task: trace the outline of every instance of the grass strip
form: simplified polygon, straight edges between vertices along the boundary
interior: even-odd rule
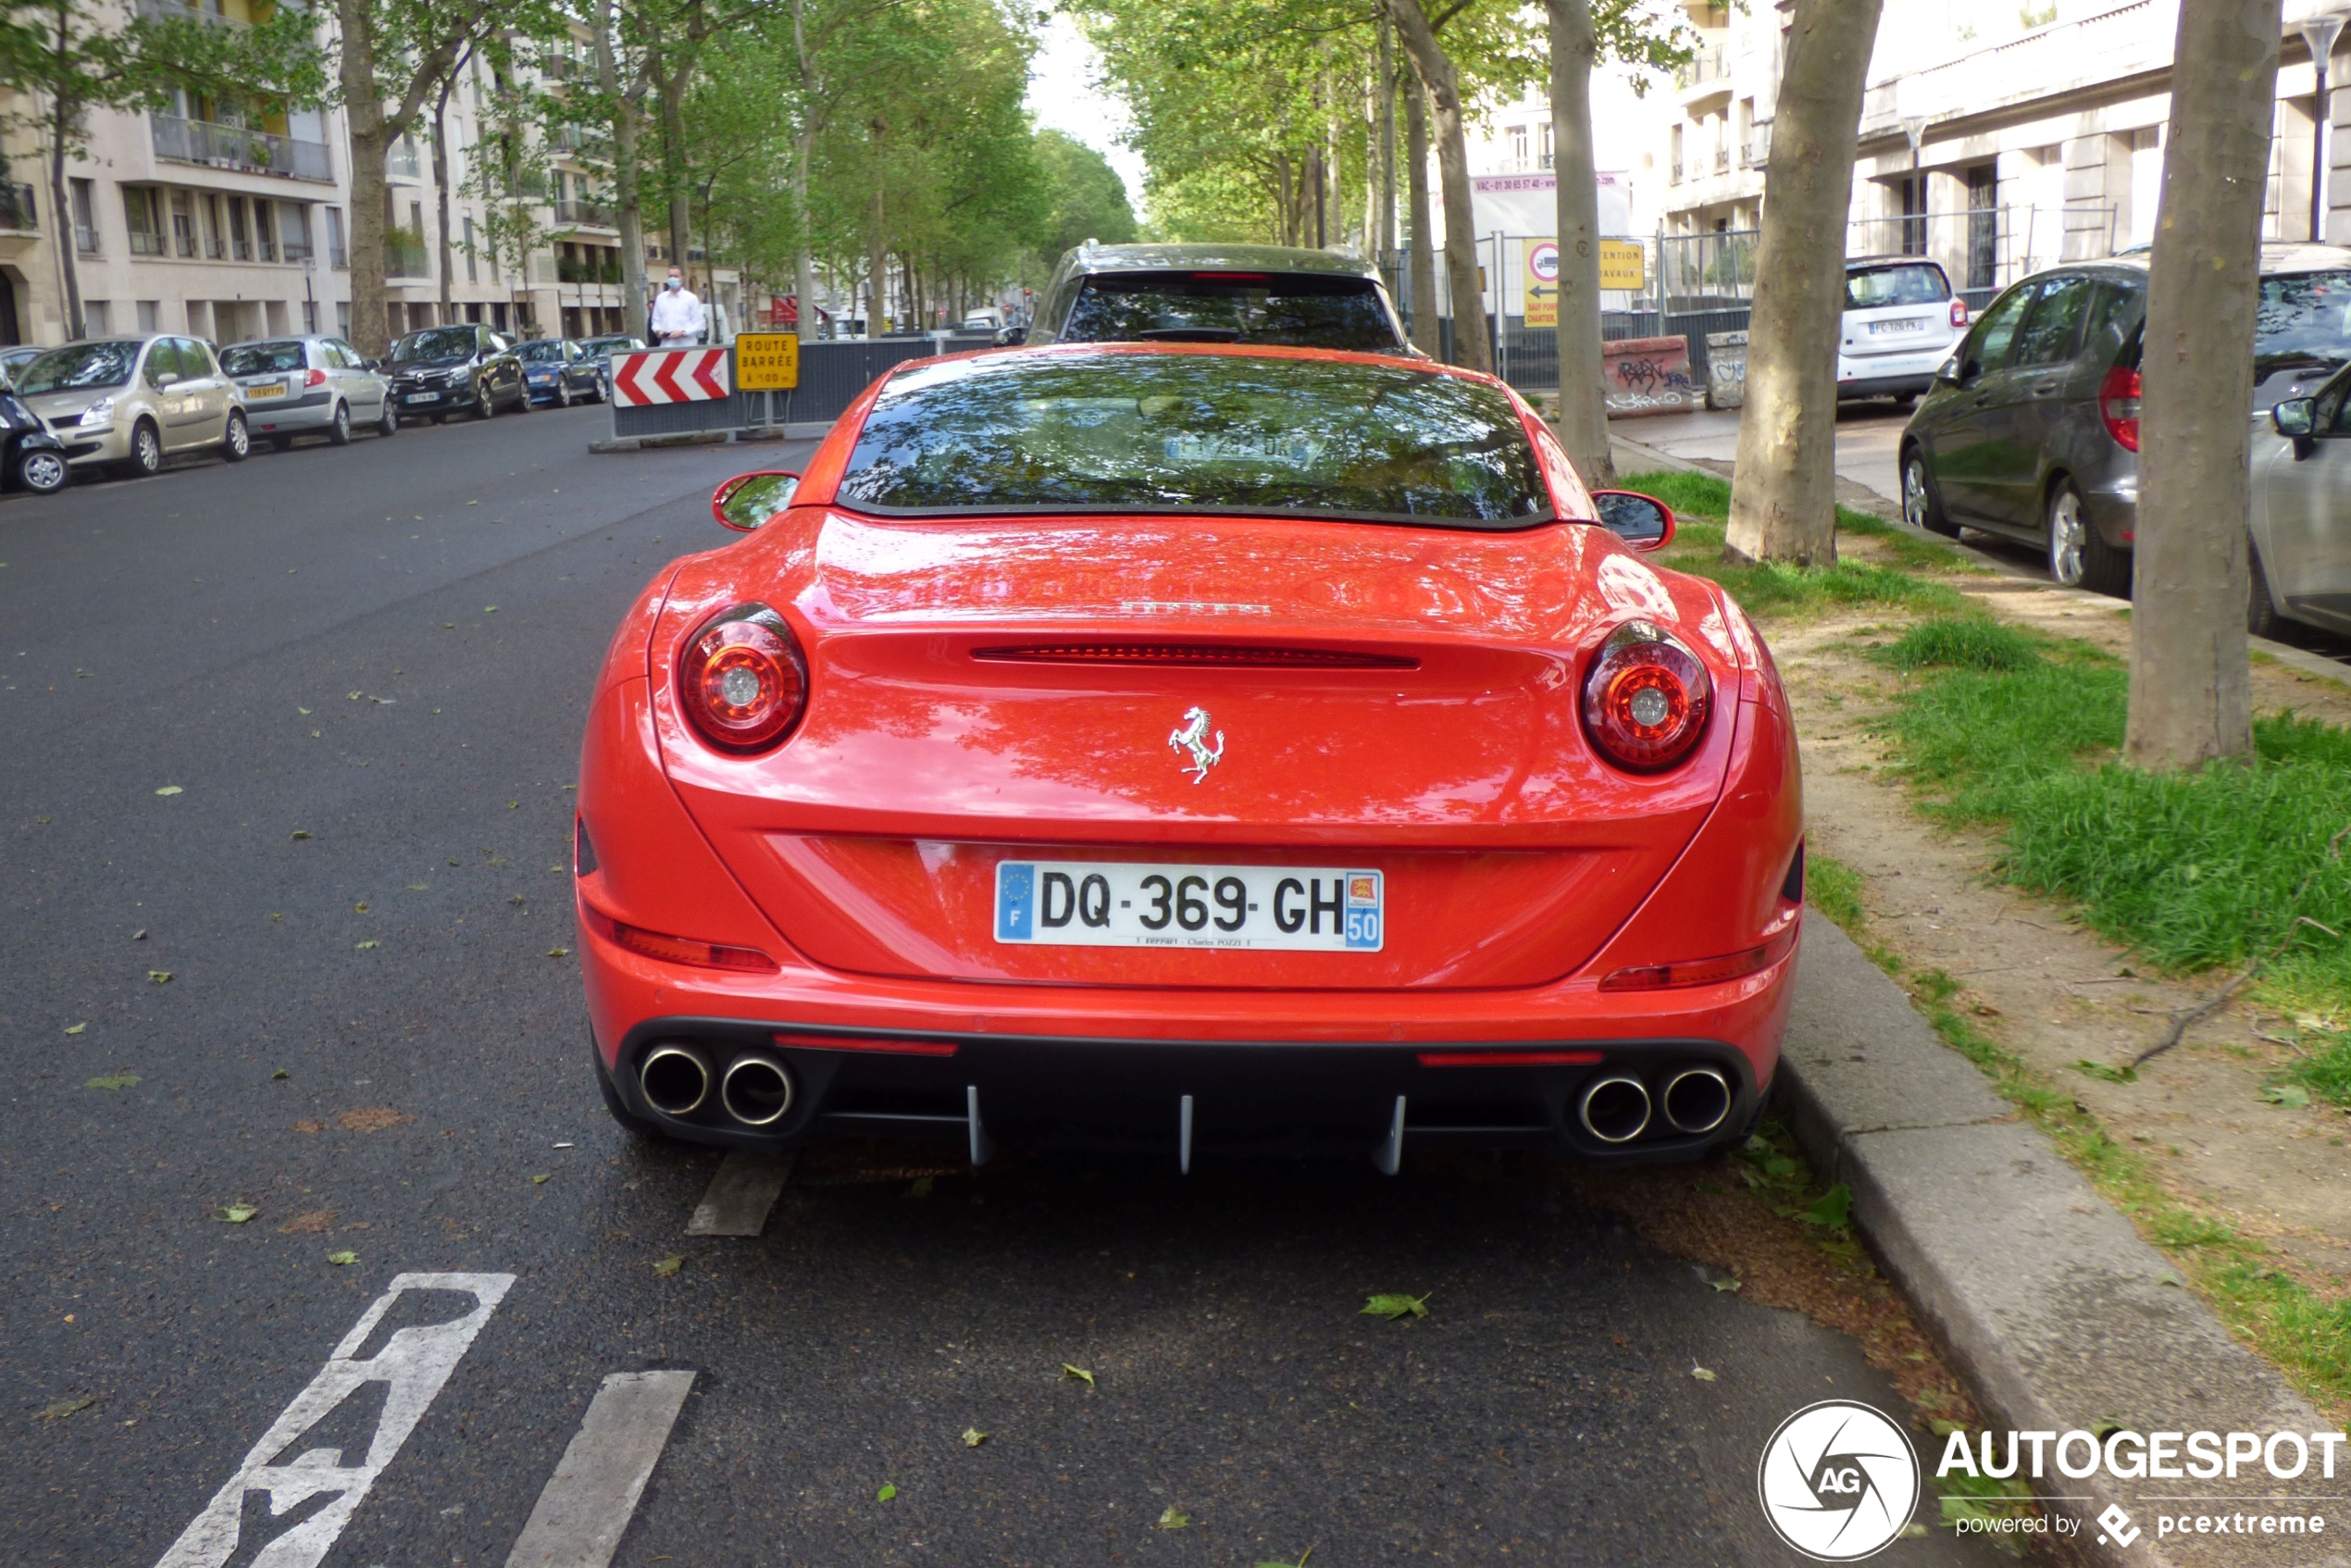
[[[1807,900],[1848,933],[1869,957],[1903,987],[1939,1037],[1983,1070],[1997,1093],[2021,1108],[2108,1201],[2183,1272],[2228,1326],[2313,1397],[2338,1409],[2351,1402],[2351,1300],[2324,1296],[2277,1264],[2280,1259],[2260,1242],[2189,1206],[2164,1188],[2146,1155],[2113,1139],[2081,1102],[1985,1035],[1967,1011],[1959,982],[1940,969],[1912,970],[1895,953],[1874,940],[1859,900],[1860,877],[1850,868],[1818,852],[1807,852]]]

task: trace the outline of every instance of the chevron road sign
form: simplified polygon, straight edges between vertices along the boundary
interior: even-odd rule
[[[653,349],[613,355],[613,400],[616,407],[633,407],[727,399],[730,395],[729,350],[719,348]]]

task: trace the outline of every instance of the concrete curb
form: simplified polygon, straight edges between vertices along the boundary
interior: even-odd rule
[[[2167,1263],[1966,1060],[1943,1044],[1901,990],[1826,918],[1807,913],[1797,987],[1781,1066],[1778,1110],[1822,1177],[1850,1185],[1855,1220],[1883,1266],[1972,1391],[1993,1431],[2325,1431],[2332,1425],[2271,1367],[2236,1342]],[[2258,1467],[2235,1483],[2049,1479],[2036,1490],[2079,1494],[2042,1502],[2082,1523],[2072,1547],[2087,1562],[2118,1565],[2283,1562],[2276,1537],[2157,1539],[2158,1499],[2195,1493],[2187,1507],[2210,1512],[2279,1486]],[[2144,1532],[2129,1548],[2108,1538],[2095,1521],[2110,1504],[2121,1507]],[[2291,1556],[2297,1568],[2351,1562],[2333,1541],[2312,1541],[2317,1554]],[[2330,1501],[2345,1483],[2318,1481],[2283,1486]],[[1931,1475],[1940,1450],[1922,1453]]]

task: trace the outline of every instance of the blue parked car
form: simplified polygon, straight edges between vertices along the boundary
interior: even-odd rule
[[[523,342],[515,350],[523,363],[528,395],[532,403],[549,403],[566,408],[581,397],[595,401],[601,394],[598,361],[582,352],[576,341],[558,339],[541,339]]]

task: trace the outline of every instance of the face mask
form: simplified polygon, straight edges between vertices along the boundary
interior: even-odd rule
[[[682,289],[682,279],[673,277],[665,280],[665,288],[672,291]]]

